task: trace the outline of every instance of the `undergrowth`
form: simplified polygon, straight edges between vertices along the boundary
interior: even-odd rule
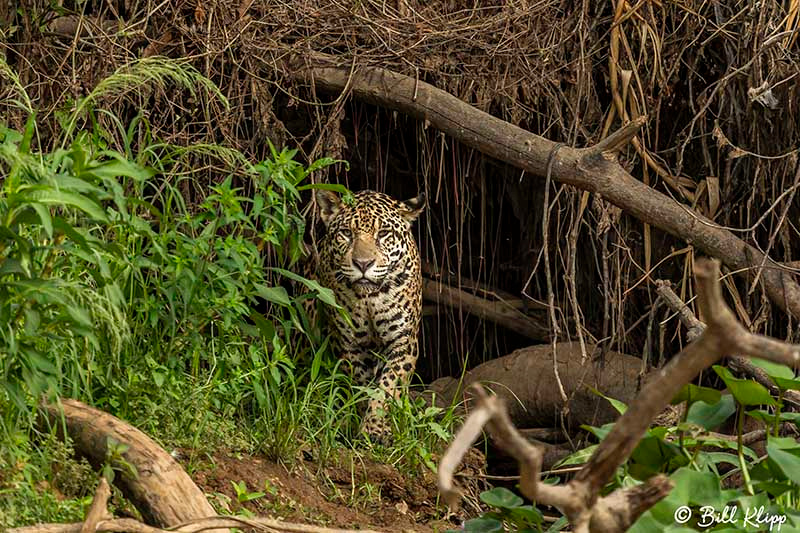
[[[298,208],[310,174],[335,162],[327,157],[305,165],[295,159],[297,151],[271,148],[271,158],[253,165],[238,151],[217,145],[173,146],[151,138],[148,121],[140,114],[127,124],[98,107],[104,97],[148,86],[176,86],[226,103],[217,88],[186,63],[151,58],[126,66],[105,80],[61,117],[62,135],[46,144],[37,135],[36,112],[14,72],[0,61],[0,74],[15,86],[19,107],[30,114],[23,132],[0,124],[0,329],[0,526],[79,519],[93,485],[83,469],[47,433],[39,434],[36,405],[41,396],[77,398],[128,421],[170,448],[184,448],[192,460],[218,451],[260,453],[282,462],[292,462],[300,449],[313,445],[318,461],[337,448],[364,449],[358,439],[359,403],[368,393],[354,388],[303,305],[309,298],[333,312],[340,312],[330,290],[290,272],[301,258],[305,221]],[[374,451],[406,469],[432,467],[431,453],[449,435],[431,410],[408,400],[390,410],[400,446],[392,452]],[[197,177],[185,165],[196,154],[214,158],[227,176],[203,193],[201,202],[189,205],[182,193]],[[55,464],[68,465],[83,474],[71,478],[86,490],[70,489]],[[105,131],[96,119],[102,113],[118,131]]]

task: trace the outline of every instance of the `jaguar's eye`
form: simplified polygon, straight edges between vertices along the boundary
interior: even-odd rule
[[[383,239],[389,236],[391,232],[387,229],[383,229],[378,232],[377,237],[379,239]]]
[[[343,228],[339,230],[339,235],[345,239],[350,240],[352,237],[352,233],[351,229]]]

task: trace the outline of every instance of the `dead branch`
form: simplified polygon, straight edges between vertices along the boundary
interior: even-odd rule
[[[590,532],[621,532],[626,530],[643,512],[668,494],[673,483],[663,475],[655,476],[640,486],[629,489],[619,489],[601,499],[599,493],[618,467],[626,461],[656,415],[663,410],[679,390],[702,370],[728,354],[737,352],[800,368],[800,347],[751,333],[741,326],[723,300],[719,278],[719,262],[712,260],[698,260],[694,266],[700,309],[709,322],[700,337],[683,350],[649,381],[573,480],[564,485],[548,485],[540,482],[541,452],[523,439],[511,422],[502,400],[487,395],[481,386],[473,385],[479,400],[477,409],[470,415],[443,458],[439,481],[442,494],[451,502],[457,498],[452,483],[452,472],[460,460],[459,454],[469,447],[485,425],[497,445],[516,458],[520,466],[520,489],[525,496],[542,504],[555,506],[564,513],[577,531]]]
[[[341,67],[333,56],[317,53],[307,57],[291,56],[285,70],[323,90],[338,92],[348,89],[355,97],[370,103],[397,110],[430,124],[464,144],[537,176],[545,177],[549,157],[557,143],[553,142],[477,109],[454,96],[420,80],[385,69],[374,67],[352,68],[351,64]],[[732,270],[744,270],[753,277],[759,270],[768,296],[778,307],[800,318],[800,286],[789,273],[754,247],[690,208],[651,188],[629,174],[609,151],[601,151],[601,158],[596,148],[577,149],[565,146],[558,151],[552,166],[552,179],[599,194],[641,221],[657,227],[692,244],[709,255],[720,259]],[[612,134],[611,148],[618,149],[621,141],[631,136],[639,122],[633,121],[616,134]]]
[[[687,329],[687,340],[691,342],[701,335],[705,328],[705,324],[698,319],[691,310],[672,289],[670,283],[664,280],[656,280],[656,292],[661,296],[663,300],[669,308],[678,313],[678,317],[681,322]]]
[[[76,450],[96,465],[102,464],[106,457],[107,443],[110,438],[130,448],[123,454],[125,460],[136,469],[137,476],[121,468],[115,480],[127,498],[137,507],[148,522],[165,527],[188,520],[212,516],[216,514],[203,493],[175,460],[146,434],[111,415],[71,399],[61,399],[61,405],[46,404],[41,407],[53,426],[60,427],[62,420],[69,435],[72,439]],[[215,533],[228,533],[223,529]]]
[[[349,533],[353,530],[331,528],[287,522],[280,520],[259,517],[246,519],[237,517],[219,516],[212,516],[203,519],[192,521],[170,529],[163,529],[150,526],[133,519],[119,519],[103,520],[97,523],[92,532],[137,533],[196,533],[213,529],[248,527],[259,531],[272,532],[280,531],[290,533]],[[83,523],[69,523],[65,524],[43,524],[9,529],[6,533],[81,533]],[[358,529],[358,533],[381,533],[373,530]]]
[[[444,283],[431,280],[423,279],[423,295],[424,299],[455,308],[460,308],[482,319],[491,321],[510,330],[535,340],[544,341],[549,338],[549,330],[546,324],[541,324],[534,319],[502,300],[491,301],[450,286]]]
[[[96,531],[97,525],[107,514],[107,504],[108,500],[111,495],[111,489],[105,477],[101,477],[97,488],[84,522],[81,527],[80,533],[92,533]]]
[[[636,135],[644,126],[647,122],[647,116],[640,116],[605,138],[592,147],[587,150],[587,157],[601,157],[603,153],[614,153],[619,151],[625,147]]]
[[[204,495],[191,480],[179,464],[145,434],[110,415],[74,400],[62,400],[63,407],[45,404],[41,408],[53,422],[58,422],[62,416],[68,432],[73,439],[76,450],[93,460],[105,456],[106,442],[111,438],[130,447],[125,453],[125,460],[135,467],[139,474],[138,479],[133,479],[123,470],[117,479],[122,481],[127,495],[143,515],[161,520],[166,516],[180,517],[170,524],[159,521],[160,528],[131,519],[112,519],[106,509],[111,490],[105,477],[101,478],[84,523],[42,524],[9,529],[7,533],[93,533],[97,532],[158,533],[178,532],[182,533],[225,532],[232,528],[246,527],[265,532],[313,533],[350,533],[348,530],[285,522],[270,518],[246,518],[216,515]],[[199,501],[194,501],[196,492],[211,511],[206,513]],[[380,533],[375,531],[359,529],[363,533]],[[185,501],[175,498],[184,498],[192,501]]]

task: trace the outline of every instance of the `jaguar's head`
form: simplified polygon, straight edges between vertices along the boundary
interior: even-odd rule
[[[418,254],[411,230],[411,225],[425,207],[425,193],[409,200],[398,201],[385,194],[372,191],[361,191],[355,194],[352,202],[346,203],[334,192],[319,189],[316,194],[321,218],[327,229],[322,246],[328,253],[324,260],[334,262],[326,267],[334,269],[336,281],[350,286],[359,295],[369,294],[378,290],[391,280],[401,276],[399,282],[405,281],[400,270],[409,252]]]

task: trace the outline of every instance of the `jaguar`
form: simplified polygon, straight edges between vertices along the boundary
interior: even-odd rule
[[[355,384],[367,386],[376,381],[380,392],[368,401],[360,430],[373,440],[387,444],[391,437],[391,428],[385,417],[387,397],[398,398],[403,384],[407,383],[414,371],[418,355],[418,336],[422,305],[422,286],[420,253],[410,228],[426,205],[424,193],[405,201],[399,201],[383,193],[367,190],[355,193],[346,201],[332,191],[317,189],[316,196],[320,217],[326,229],[319,245],[317,276],[320,283],[333,291],[338,302],[348,313],[332,313],[328,320],[334,350],[348,363]]]

